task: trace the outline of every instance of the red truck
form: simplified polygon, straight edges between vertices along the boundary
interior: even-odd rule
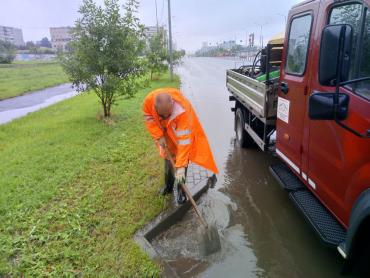
[[[230,101],[234,101],[235,127],[237,142],[243,147],[251,147],[256,144],[261,150],[276,153],[282,163],[270,167],[271,172],[279,182],[305,218],[318,234],[324,243],[336,248],[347,262],[356,262],[360,256],[364,257],[370,246],[370,0],[357,1],[331,0],[309,0],[295,6],[290,10],[285,35],[273,38],[263,50],[257,55],[253,64],[234,69],[228,70],[226,86],[231,94]]]

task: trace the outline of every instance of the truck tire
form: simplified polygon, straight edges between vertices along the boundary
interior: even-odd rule
[[[243,113],[240,107],[236,110],[235,117],[235,124],[236,140],[238,145],[243,148],[248,148],[253,146],[254,142],[251,136],[249,135],[245,129],[245,122]]]

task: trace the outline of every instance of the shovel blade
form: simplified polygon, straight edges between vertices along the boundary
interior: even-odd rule
[[[203,256],[208,256],[217,252],[221,249],[221,243],[217,228],[214,226],[208,226],[207,229],[203,228],[201,232],[201,251]]]

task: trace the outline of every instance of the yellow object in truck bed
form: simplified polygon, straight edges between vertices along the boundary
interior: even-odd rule
[[[271,38],[269,42],[267,43],[273,45],[284,44],[285,37],[285,33],[280,33]]]

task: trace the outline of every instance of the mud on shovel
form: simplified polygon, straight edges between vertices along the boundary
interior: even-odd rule
[[[217,252],[221,249],[221,244],[220,239],[217,228],[213,225],[208,225],[205,221],[189,190],[185,184],[181,184],[181,189],[184,191],[197,215],[200,222],[204,229],[201,232],[201,250],[204,256],[207,256]],[[175,174],[175,164],[173,158],[166,145],[165,150],[166,156],[169,160],[171,164],[172,168],[173,174]]]

